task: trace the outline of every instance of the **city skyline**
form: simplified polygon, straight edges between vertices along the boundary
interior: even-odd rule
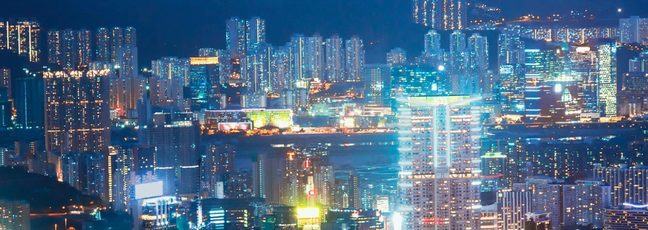
[[[144,11],[137,11],[142,2],[81,2],[66,0],[59,5],[36,3],[0,19],[0,229],[86,229],[388,229],[498,229],[509,230],[612,229],[643,229],[648,221],[648,20],[642,9],[625,9],[638,2],[621,1],[593,6],[579,0],[550,9],[539,7],[539,1],[485,1],[451,0],[299,1],[281,0],[271,3],[264,0],[190,2],[182,6],[168,0],[157,1]],[[61,18],[51,19],[43,10],[60,9]],[[86,14],[70,12],[98,8],[105,10]],[[21,10],[32,14],[31,19],[20,18]]]

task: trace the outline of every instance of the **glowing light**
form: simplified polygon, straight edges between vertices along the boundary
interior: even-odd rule
[[[627,206],[633,208],[648,208],[648,204],[640,205],[628,203],[623,203],[623,206]]]
[[[135,187],[135,199],[140,199],[154,197],[162,196],[163,194],[163,182],[161,181],[158,181],[154,182],[140,184],[136,184]]]
[[[617,8],[617,13],[622,13],[623,9],[621,8]]]
[[[439,65],[437,69],[439,70],[437,71],[445,71],[445,66],[443,65]]]
[[[394,212],[392,216],[393,229],[396,230],[401,230],[402,228],[403,220],[403,216],[398,212]]]
[[[320,211],[318,208],[314,207],[301,207],[296,210],[298,220],[299,219],[312,219],[319,218],[320,216]]]
[[[557,93],[561,93],[563,89],[563,88],[561,84],[558,84],[554,85],[554,92]]]

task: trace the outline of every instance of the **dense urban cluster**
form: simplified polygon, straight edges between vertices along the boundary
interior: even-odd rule
[[[500,8],[462,0],[412,0],[412,22],[427,28],[421,53],[409,53],[397,46],[385,53],[382,63],[367,63],[367,41],[358,36],[295,34],[284,44],[272,44],[266,40],[266,21],[261,17],[227,19],[224,30],[225,47],[197,49],[192,57],[161,57],[143,62],[138,55],[138,31],[135,27],[67,28],[41,28],[39,21],[9,19],[0,22],[0,165],[14,171],[43,175],[96,199],[96,203],[70,199],[70,206],[34,205],[35,200],[0,197],[0,229],[81,229],[110,228],[105,216],[122,214],[133,229],[648,229],[648,62],[648,19],[636,16],[615,18],[614,23],[602,23],[593,12],[572,10],[569,15],[529,16],[505,19]],[[12,182],[0,179],[0,189]]]

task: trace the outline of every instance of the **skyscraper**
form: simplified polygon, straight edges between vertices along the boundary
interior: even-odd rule
[[[487,78],[487,74],[489,65],[488,44],[487,38],[476,33],[468,38],[467,55],[467,71],[468,81],[463,88],[467,93],[474,94],[490,94],[491,92],[489,79]]]
[[[333,35],[325,40],[325,61],[326,65],[325,70],[325,79],[333,82],[340,81],[344,79],[344,62],[343,42],[341,38],[337,35]]]
[[[453,92],[455,93],[468,94],[466,86],[467,86],[469,82],[469,78],[465,78],[467,64],[466,45],[466,36],[462,31],[456,30],[450,35],[449,48],[449,63],[447,67],[448,72],[452,86]]]
[[[361,80],[361,71],[365,64],[365,49],[363,40],[356,36],[354,36],[345,42],[345,68],[346,80],[352,82]]]
[[[105,69],[76,71],[63,71],[45,72],[43,76],[45,83],[45,140],[47,153],[60,157],[57,173],[60,181],[65,181],[79,189],[106,199],[108,194],[107,187],[106,159],[108,147],[110,143],[110,122],[108,101],[109,89],[108,75],[111,70]]]
[[[248,49],[255,49],[257,45],[261,44],[266,42],[266,31],[265,20],[258,17],[253,17],[247,21],[247,45]]]
[[[184,108],[185,100],[183,90],[186,80],[188,80],[189,66],[189,61],[185,59],[173,57],[165,57],[161,59],[152,61],[152,75],[149,80],[152,105],[165,108]]]
[[[154,161],[154,173],[159,179],[163,180],[165,185],[164,190],[165,195],[197,195],[199,191],[200,175],[200,168],[199,170],[200,158],[198,152],[200,130],[198,122],[191,113],[157,113],[153,115],[153,123],[149,129],[149,144],[153,147]]]
[[[625,203],[636,205],[646,204],[648,201],[648,168],[644,167],[628,167],[624,165],[617,167],[604,167],[599,164],[594,165],[593,176],[594,180],[603,182],[603,183],[611,186],[611,206],[616,207],[624,204]]]
[[[0,21],[0,50],[8,50],[19,55],[27,57],[30,62],[39,62],[41,57],[40,42],[40,26],[38,22],[30,21]]]
[[[398,185],[401,202],[399,209],[404,217],[405,229],[426,229],[430,228],[445,229],[477,229],[479,221],[479,171],[477,166],[480,145],[479,141],[480,137],[479,107],[475,106],[477,99],[466,96],[426,96],[422,97],[399,97],[397,117],[399,122],[398,132],[399,140],[400,168]]]
[[[498,229],[524,229],[524,221],[526,214],[532,212],[532,195],[530,190],[516,188],[514,189],[504,189],[497,192],[497,197],[496,197],[498,209],[499,223]]]
[[[467,17],[468,19],[467,10],[468,6],[466,0],[413,0],[413,4],[412,14],[415,22],[424,26],[442,30],[456,30],[465,29],[467,25]]]
[[[46,147],[47,151],[53,154],[59,154],[71,152],[94,152],[107,153],[110,137],[110,125],[108,105],[108,79],[109,69],[74,71],[63,71],[45,72],[43,76],[45,83],[45,131]]]
[[[247,50],[247,24],[246,20],[234,17],[227,20],[226,23],[226,37],[225,35],[226,43],[226,49],[228,53],[234,57],[240,58],[246,54]]]
[[[598,71],[599,75],[598,82],[598,105],[601,110],[601,114],[607,117],[610,116],[617,116],[617,78],[616,49],[615,44],[605,44],[598,46]]]
[[[62,68],[66,70],[80,70],[88,67],[88,66],[92,60],[91,36],[91,32],[87,30],[71,30],[57,30],[49,31],[47,35],[48,63]]]

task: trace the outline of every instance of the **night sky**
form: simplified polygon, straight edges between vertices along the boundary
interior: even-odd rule
[[[234,16],[245,18],[259,16],[266,19],[267,37],[272,44],[281,45],[288,41],[292,34],[297,33],[308,35],[318,33],[325,37],[335,33],[345,38],[357,34],[368,43],[368,62],[382,61],[385,50],[398,46],[403,47],[411,53],[418,53],[422,46],[422,35],[425,29],[411,22],[410,15],[411,0],[99,0],[95,1],[81,0],[7,0],[0,9],[0,18],[27,18],[39,21],[46,30],[54,28],[64,29],[69,28],[75,29],[84,28],[93,30],[100,26],[134,26],[138,30],[140,65],[146,66],[151,59],[163,56],[187,56],[196,54],[198,48],[205,47],[224,48],[224,25],[227,18]],[[648,16],[648,0],[486,0],[489,4],[502,7],[506,17],[514,17],[529,13],[542,14],[573,9],[587,9],[615,17],[618,6],[624,9],[623,16],[634,15]]]

